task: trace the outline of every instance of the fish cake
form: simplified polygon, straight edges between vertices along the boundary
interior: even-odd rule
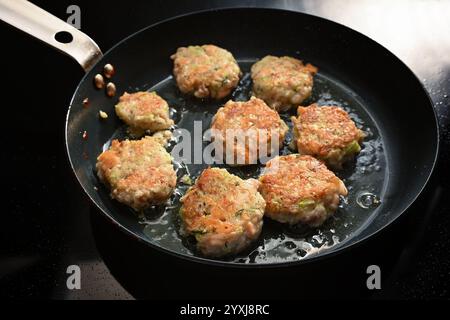
[[[136,131],[147,131],[154,132],[169,129],[174,123],[169,114],[169,104],[155,92],[138,92],[130,94],[125,92],[119,99],[119,103],[115,106],[115,110],[118,117],[133,129]]]
[[[241,73],[239,66],[231,53],[226,50],[214,45],[203,45],[201,46],[196,46],[180,47],[171,57],[174,63],[173,71],[179,90],[184,93],[193,95],[199,98],[208,98],[221,99],[229,95],[238,84]]]
[[[283,147],[283,143],[288,127],[275,110],[269,108],[263,100],[253,97],[249,101],[243,102],[233,101],[229,101],[222,107],[217,112],[213,119],[211,128],[217,132],[213,142],[221,144],[223,151],[225,160],[226,158],[227,146],[232,152],[233,157],[231,162],[226,161],[227,164],[234,165],[245,165],[255,163],[258,157],[269,155],[278,150],[272,150],[271,145],[273,139],[277,139],[279,148]],[[248,140],[242,140],[240,144],[232,135],[227,136],[227,130],[240,130],[235,132]],[[253,139],[253,145],[249,142]]]
[[[111,197],[137,211],[141,211],[151,205],[164,203],[171,195],[175,187],[177,178],[172,163],[172,157],[165,149],[159,139],[148,136],[136,141],[132,140],[117,141],[119,140],[113,140],[110,148],[102,153],[98,156],[96,165],[98,177],[103,182],[111,188]]]
[[[291,154],[291,155],[277,157],[269,161],[262,175],[259,180],[261,184],[259,190],[266,202],[265,215],[274,220],[292,225],[300,223],[308,225],[312,227],[317,227],[324,223],[337,209],[340,201],[340,196],[347,196],[347,190],[343,182],[320,161],[308,155]]]
[[[180,210],[180,215],[182,222],[182,233],[187,236],[194,236],[196,240],[196,246],[201,255],[212,257],[220,257],[241,252],[257,239],[262,229],[265,204],[264,200],[257,190],[259,185],[258,180],[252,179],[244,180],[229,173],[226,169],[212,168],[204,170],[194,184],[181,199],[182,206]]]
[[[308,107],[298,107],[298,117],[292,117],[294,138],[293,142],[299,153],[313,156],[324,161],[330,167],[336,169],[341,169],[343,164],[352,159],[362,150],[360,145],[365,136],[364,132],[358,129],[346,111],[339,107],[333,106],[320,106],[313,104]]]
[[[310,97],[313,86],[313,77],[317,72],[317,68],[310,64],[304,65],[302,61],[288,56],[279,57],[268,55],[253,65],[251,69],[251,75],[253,82],[253,94],[257,97],[262,99],[272,108],[278,111],[285,111],[294,106],[297,106]]]

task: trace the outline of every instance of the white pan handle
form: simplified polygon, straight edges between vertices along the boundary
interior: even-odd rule
[[[24,0],[0,0],[0,19],[46,43],[68,55],[75,59],[87,72],[102,56],[102,52],[95,42],[89,37],[71,25],[63,21],[28,1]],[[66,32],[70,34],[72,38],[70,42],[66,43],[59,42],[55,39],[55,35],[60,32]]]

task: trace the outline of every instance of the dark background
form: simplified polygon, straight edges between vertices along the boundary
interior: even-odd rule
[[[2,98],[3,136],[0,155],[2,164],[1,179],[3,186],[0,240],[0,296],[16,298],[130,298],[141,295],[135,288],[138,276],[131,279],[116,270],[113,256],[115,251],[135,249],[116,247],[105,249],[98,236],[108,232],[102,219],[90,206],[70,171],[64,148],[64,125],[67,108],[73,92],[84,72],[76,62],[5,24],[0,22],[0,36],[2,40],[2,58],[0,64],[2,75]],[[417,204],[399,221],[386,232],[390,233],[383,242],[374,240],[366,245],[368,249],[382,245],[386,253],[373,256],[371,263],[381,265],[383,272],[383,290],[375,292],[353,290],[352,283],[363,279],[367,261],[353,257],[352,262],[361,266],[362,275],[349,276],[349,285],[338,289],[344,296],[374,298],[448,298],[450,281],[450,191],[448,162],[450,149],[448,109],[450,104],[450,1],[374,1],[196,1],[70,1],[32,1],[65,21],[67,17],[66,8],[72,3],[81,7],[81,30],[91,36],[104,51],[128,35],[159,20],[191,11],[216,7],[245,6],[275,7],[311,13],[342,23],[367,35],[382,44],[403,60],[416,74],[429,92],[439,117],[441,136],[441,151],[438,167],[428,188]],[[66,267],[71,264],[80,265],[82,272],[82,290],[70,291],[66,289]],[[387,70],[386,77],[396,77]],[[144,248],[137,248],[135,252],[145,252]],[[129,272],[133,274],[133,266],[129,265]],[[328,287],[337,286],[329,282]]]

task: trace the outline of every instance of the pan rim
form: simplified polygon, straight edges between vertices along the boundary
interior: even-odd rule
[[[346,249],[351,249],[359,246],[378,235],[384,230],[391,225],[413,205],[428,185],[433,174],[439,158],[440,148],[440,132],[438,118],[433,102],[429,93],[419,78],[404,62],[388,49],[373,39],[354,29],[338,22],[315,15],[299,11],[278,8],[264,7],[239,6],[237,7],[224,7],[194,11],[167,18],[145,27],[129,35],[118,42],[105,52],[102,58],[94,66],[99,65],[110,53],[130,39],[143,32],[149,29],[165,23],[185,17],[200,14],[223,11],[261,11],[282,12],[286,13],[304,15],[333,24],[350,31],[380,47],[389,53],[391,57],[403,66],[419,84],[428,100],[434,116],[435,137],[436,146],[434,153],[434,158],[426,178],[416,194],[407,204],[403,210],[397,212],[396,216],[392,219],[373,232],[366,235],[357,240],[349,246],[344,246],[345,242],[341,242],[332,250],[328,250],[294,261],[267,263],[250,263],[246,264],[229,261],[216,260],[193,255],[188,255],[180,253],[164,248],[153,243],[118,222],[108,211],[103,209],[91,196],[76,173],[72,160],[68,140],[68,129],[69,119],[74,101],[81,86],[90,74],[92,69],[85,74],[79,82],[70,101],[69,107],[66,115],[65,126],[65,143],[66,155],[69,161],[70,167],[78,182],[85,194],[96,207],[107,218],[123,232],[154,249],[172,256],[186,260],[190,262],[229,268],[260,269],[298,266],[307,263],[311,263],[330,258],[342,253]]]

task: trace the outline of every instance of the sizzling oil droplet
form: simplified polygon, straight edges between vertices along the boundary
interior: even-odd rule
[[[381,202],[379,198],[375,195],[369,192],[363,192],[358,195],[358,196],[356,200],[357,204],[361,207],[365,209],[373,208],[378,206]]]

